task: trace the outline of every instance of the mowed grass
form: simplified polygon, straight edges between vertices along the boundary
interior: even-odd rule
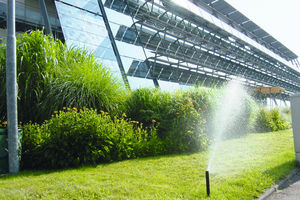
[[[56,171],[25,171],[21,172],[17,175],[6,175],[0,177],[0,199],[122,199],[231,199],[255,199],[267,189],[277,183],[280,179],[284,179],[296,166],[294,152],[293,137],[292,130],[258,134],[250,134],[242,138],[229,140],[222,142],[219,149],[219,153],[214,164],[214,168],[211,172],[210,182],[211,186],[211,194],[209,198],[206,195],[205,172],[207,168],[209,157],[209,152],[204,152],[192,154],[163,156],[130,160],[125,161],[86,167]]]

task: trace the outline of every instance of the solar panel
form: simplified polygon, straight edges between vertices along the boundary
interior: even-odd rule
[[[261,36],[258,35],[262,35],[266,33],[266,31],[264,31],[264,30],[260,28],[261,29],[258,29],[252,32],[254,33],[254,34],[260,38]]]
[[[251,32],[258,29],[260,27],[254,23],[255,22],[249,21],[247,22],[243,24],[242,23],[242,27],[243,27],[250,32]]]
[[[277,49],[278,48],[282,46],[284,46],[279,42],[277,41],[273,43],[270,45]]]
[[[249,20],[248,18],[244,16],[240,16],[240,17],[234,20],[237,24],[241,24]]]
[[[236,10],[232,7],[229,6],[219,9],[219,12],[225,15],[227,15],[232,12]]]
[[[270,35],[262,39],[268,43],[272,43],[272,42],[276,41],[276,39]]]
[[[253,22],[252,21],[248,21],[249,19],[244,15],[238,11],[224,0],[196,0],[196,1],[204,3],[210,7],[211,7],[211,9],[216,11],[223,15],[237,24],[241,26],[246,30],[253,34],[258,38],[260,39],[264,38],[263,40],[271,47],[280,47],[284,45],[280,44],[277,44],[281,42],[279,42],[275,44],[273,44],[276,39],[271,36],[266,38],[266,36],[270,35]],[[282,53],[286,53],[287,56],[290,56],[291,59],[296,59],[298,56],[291,51],[289,49],[289,53],[288,51],[282,52],[284,51],[280,49],[278,50]],[[189,1],[193,2],[193,0]]]
[[[217,1],[213,3],[212,6],[213,7],[218,10],[219,10],[226,6],[224,1]]]
[[[228,15],[228,16],[231,20],[235,20],[243,16],[241,14],[239,11],[235,11],[237,12],[234,12]]]
[[[209,4],[214,1],[216,0],[201,0],[207,4]]]

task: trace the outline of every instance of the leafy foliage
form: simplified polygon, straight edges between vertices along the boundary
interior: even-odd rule
[[[282,114],[279,110],[278,108],[269,109],[265,108],[260,108],[258,112],[258,115],[256,120],[256,124],[255,131],[258,132],[269,132],[273,131],[284,130],[290,128],[291,124],[286,120],[284,119]]]
[[[24,133],[22,163],[23,168],[56,168],[69,167],[115,161],[138,157],[153,156],[165,153],[165,149],[161,140],[157,137],[155,127],[144,128],[139,122],[127,120],[124,113],[122,118],[115,117],[111,119],[107,112],[101,111],[99,115],[95,110],[81,110],[79,111],[75,108],[58,112],[48,121],[41,125],[29,123],[24,126]]]
[[[203,90],[199,88],[198,89],[173,93],[168,92],[164,92],[158,89],[145,88],[141,88],[132,92],[131,97],[126,102],[127,110],[126,112],[131,119],[138,119],[143,123],[149,125],[154,121],[158,123],[158,136],[166,143],[169,153],[192,152],[206,149],[208,142],[204,132],[204,125],[206,121],[203,117],[206,109],[210,108],[209,90]]]

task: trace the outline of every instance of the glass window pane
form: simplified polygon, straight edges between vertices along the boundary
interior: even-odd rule
[[[109,21],[112,22],[113,22],[117,24],[122,25],[129,27],[133,24],[133,21],[131,17],[118,12],[107,8],[105,8],[106,13]]]
[[[67,47],[69,48],[76,47],[86,49],[90,49],[89,44],[87,43],[81,42],[77,40],[69,39],[67,39],[66,42]]]
[[[122,62],[125,72],[127,73],[131,65],[134,60],[134,58],[130,58],[122,56],[121,57]]]
[[[140,88],[147,87],[155,87],[152,79],[139,78],[135,77],[128,76],[128,78],[127,76],[130,86],[130,88],[133,90]]]
[[[81,19],[81,14],[80,10],[76,8],[65,4],[61,2],[55,1],[56,6],[57,10],[58,13],[63,14],[70,16],[72,17],[70,18],[77,18]]]
[[[103,37],[98,35],[90,34],[89,35],[89,39],[92,45],[93,47],[94,45],[93,49],[95,49],[99,46],[106,47],[104,48],[109,48],[111,47],[111,43],[108,37],[109,36]]]
[[[89,22],[85,22],[85,27],[87,32],[99,35],[104,37],[108,35],[108,34],[105,27],[95,24]]]
[[[61,0],[62,2],[66,2],[66,3],[76,6],[80,6],[78,4],[78,0]],[[55,3],[58,3],[56,0]]]
[[[81,1],[79,3],[81,8],[88,10],[92,12],[100,14],[100,10],[97,0],[91,0],[87,1],[83,0],[79,0]]]
[[[179,83],[170,82],[158,80],[159,85],[161,89],[161,90],[166,91],[172,92],[177,90],[181,90],[180,89]]]
[[[89,44],[88,36],[86,32],[84,31],[80,31],[69,27],[63,26],[62,27],[63,33],[66,40],[72,39],[73,40],[86,43]]]
[[[101,64],[102,62],[102,66],[106,67],[106,68],[110,69],[110,70],[114,75],[116,78],[117,76],[120,81],[124,81],[123,80],[119,67],[117,62],[112,60],[106,60],[101,58],[99,59],[98,59]]]
[[[125,42],[116,41],[116,42],[120,55],[125,56],[126,56],[143,60],[146,60],[145,55],[141,46],[138,46],[130,44],[124,43]]]
[[[196,87],[191,85],[185,84],[179,84],[180,86],[181,91],[182,90],[186,90],[193,89]]]
[[[93,48],[96,57],[98,57],[104,60],[106,59],[114,61],[116,61],[116,60],[113,50],[111,48],[107,48],[99,46],[97,47],[94,49]]]
[[[82,14],[84,21],[85,21],[95,24],[105,27],[105,25],[101,16],[87,12],[83,10],[82,9]]]
[[[86,31],[85,30],[84,22],[82,20],[74,18],[71,18],[70,16],[62,14],[60,14],[60,18],[61,26],[63,27],[67,26],[67,27],[82,31]]]

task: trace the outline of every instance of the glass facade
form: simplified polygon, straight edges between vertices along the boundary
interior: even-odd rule
[[[285,88],[287,92],[287,96],[291,93],[297,91],[300,86],[299,72],[290,70],[294,67],[284,59],[247,36],[187,0],[181,0],[179,6],[178,1],[144,0],[101,0],[105,8],[105,13],[101,13],[98,0],[62,0],[55,2],[62,29],[68,47],[77,46],[86,48],[94,52],[98,59],[104,66],[109,67],[116,76],[122,79],[121,69],[124,68],[131,89],[142,87],[153,87],[158,84],[162,90],[171,90],[189,88],[196,84],[201,85],[217,85],[236,77],[242,77],[246,84],[251,86],[274,85]],[[103,16],[106,15],[119,55],[115,53]],[[116,56],[120,57],[122,67],[120,65]]]

